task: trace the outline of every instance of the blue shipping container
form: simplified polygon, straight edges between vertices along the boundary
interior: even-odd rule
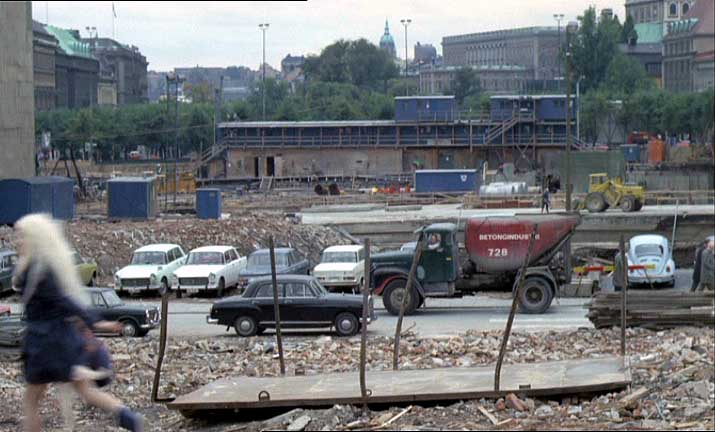
[[[196,194],[196,211],[199,219],[220,219],[221,215],[222,202],[222,198],[220,189],[210,188],[203,188],[201,189],[197,189]]]
[[[415,171],[415,192],[420,193],[437,193],[441,192],[452,193],[463,193],[472,192],[477,190],[477,170],[469,169],[455,169],[453,170],[419,170]]]
[[[637,163],[641,161],[641,146],[636,144],[626,144],[620,145],[626,162],[631,163]]]
[[[34,177],[26,179],[10,179],[0,180],[0,224],[12,224],[25,215],[32,213],[48,213],[55,219],[70,220],[74,217],[74,182],[71,178],[52,176],[45,177]]]
[[[399,122],[428,121],[442,121],[446,122],[453,121],[455,117],[456,105],[454,96],[419,96],[409,97],[395,97],[395,119]]]
[[[147,219],[155,217],[156,211],[156,189],[154,186],[154,178],[128,177],[121,177],[107,181],[108,195],[108,217],[111,219]]]

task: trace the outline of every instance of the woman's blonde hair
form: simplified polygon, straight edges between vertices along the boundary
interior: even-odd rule
[[[81,287],[80,279],[73,258],[73,252],[65,238],[60,224],[46,214],[31,214],[23,217],[14,224],[19,233],[24,247],[24,256],[20,257],[22,264],[36,263],[45,266],[53,275],[63,293],[84,305],[89,303],[88,295]]]

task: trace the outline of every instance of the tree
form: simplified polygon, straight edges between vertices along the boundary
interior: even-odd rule
[[[634,45],[637,43],[638,35],[636,31],[633,19],[631,15],[628,13],[622,29],[620,40],[621,43],[625,43],[630,45]]]
[[[577,33],[571,36],[572,40],[573,66],[575,76],[584,76],[583,85],[584,91],[599,87],[606,75],[606,71],[617,50],[617,45],[622,29],[617,17],[611,18],[604,16],[597,20],[595,7],[589,7],[579,19],[580,23]]]
[[[608,66],[602,87],[613,95],[619,97],[632,94],[633,92],[641,90],[651,90],[656,88],[656,84],[652,78],[648,75],[644,67],[637,61],[623,54],[617,53]]]
[[[206,82],[201,82],[197,84],[193,84],[186,82],[183,87],[186,95],[190,98],[193,103],[204,103],[213,102],[215,97],[214,92],[213,86]]]
[[[612,106],[607,95],[604,91],[596,91],[594,90],[583,96],[581,101],[580,116],[581,130],[585,140],[594,144],[596,143],[602,130],[606,132],[607,141],[610,141],[611,135],[608,130],[609,116]]]
[[[465,98],[479,94],[481,89],[479,79],[476,71],[469,67],[462,67],[456,71],[452,92],[459,106],[462,106]]]

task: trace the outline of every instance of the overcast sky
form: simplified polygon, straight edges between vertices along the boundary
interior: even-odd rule
[[[404,57],[404,31],[399,19],[410,18],[412,22],[407,31],[410,58],[415,42],[432,43],[441,54],[441,40],[443,36],[528,26],[556,26],[553,13],[564,13],[566,21],[573,20],[591,4],[599,8],[611,8],[623,20],[624,0],[313,0],[303,2],[179,2],[175,3],[129,2],[113,2],[117,17],[114,21],[116,39],[123,43],[138,46],[147,59],[150,70],[166,71],[175,67],[244,65],[256,69],[261,61],[261,34],[257,24],[264,22],[271,23],[266,35],[266,60],[274,67],[279,68],[280,60],[288,53],[295,55],[319,53],[321,48],[340,38],[353,39],[363,37],[378,44],[387,17],[400,56]],[[86,36],[86,26],[96,27],[100,37],[112,37],[112,2],[57,2],[33,1],[33,19],[61,27],[78,29]]]

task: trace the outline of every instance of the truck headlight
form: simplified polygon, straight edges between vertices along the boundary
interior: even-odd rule
[[[210,284],[215,284],[216,282],[216,275],[212,273],[210,273],[208,279],[208,280]]]
[[[153,286],[154,285],[157,283],[157,278],[155,274],[151,274],[150,278],[150,282]]]

